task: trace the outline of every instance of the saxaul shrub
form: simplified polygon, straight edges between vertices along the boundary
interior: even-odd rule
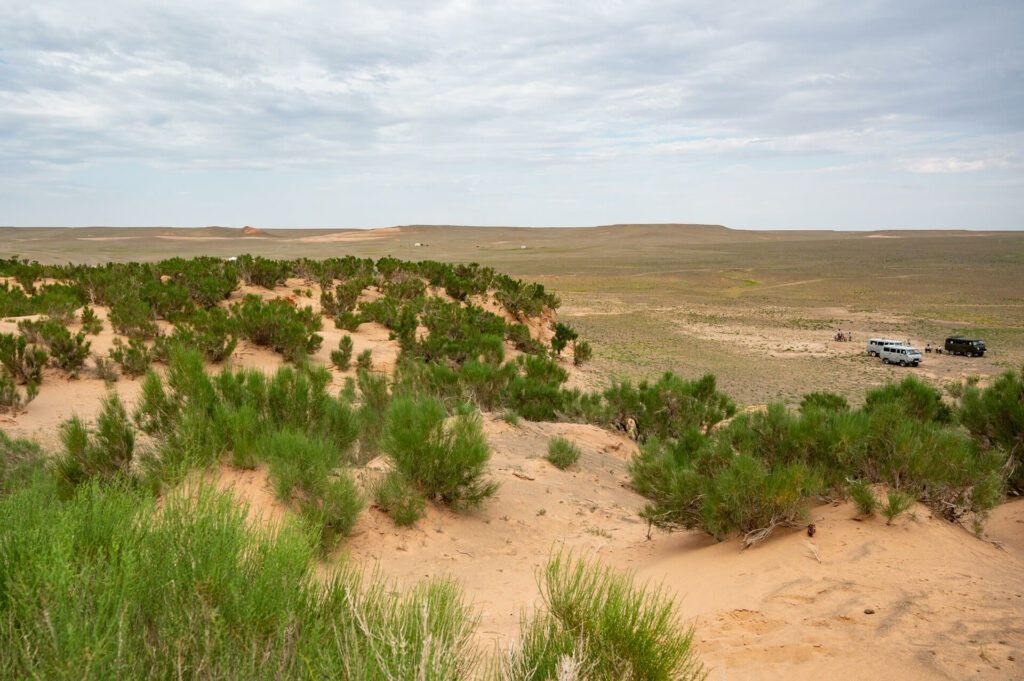
[[[346,312],[352,312],[355,308],[359,297],[365,288],[370,285],[372,278],[367,275],[360,275],[352,278],[337,285],[334,293],[339,313]]]
[[[35,345],[30,345],[24,336],[9,334],[0,334],[0,362],[9,374],[21,385],[30,384],[38,385],[42,380],[42,370],[48,359],[48,354],[44,349]]]
[[[863,480],[856,480],[849,483],[847,490],[848,493],[854,502],[859,514],[864,515],[871,515],[877,507],[878,502],[870,486]]]
[[[0,408],[9,409],[12,416],[16,416],[18,411],[23,408],[37,396],[38,392],[38,384],[30,382],[25,386],[24,393],[18,388],[15,381],[4,367],[0,372]]]
[[[321,294],[320,305],[322,314],[327,317],[335,317],[339,313],[340,309],[337,299],[334,294],[329,290],[324,289]]]
[[[593,355],[593,349],[589,342],[582,340],[574,342],[573,362],[575,366],[580,366],[592,359]]]
[[[151,307],[144,301],[129,293],[111,304],[108,319],[113,329],[117,333],[132,339],[147,339],[154,338],[158,333],[158,328],[155,322],[155,315]]]
[[[376,504],[389,515],[397,526],[411,526],[425,514],[425,501],[423,497],[409,482],[402,473],[395,470],[390,470],[373,485],[373,493]]]
[[[726,395],[718,391],[714,375],[708,374],[694,381],[685,380],[667,371],[656,383],[641,381],[635,389],[630,382],[615,383],[603,393],[606,408],[605,421],[611,425],[623,425],[629,418],[635,421],[639,438],[644,439],[653,436],[664,438],[677,437],[694,425],[707,433],[720,422],[736,413],[735,403]]]
[[[372,374],[366,370],[359,368],[357,372],[357,384],[361,402],[357,412],[360,435],[360,458],[365,461],[370,459],[373,452],[377,451],[379,439],[383,429],[387,406],[391,399],[387,386],[387,378],[383,375]]]
[[[615,571],[600,564],[560,552],[551,557],[539,576],[543,608],[523,624],[518,644],[510,647],[500,666],[500,677],[508,681],[532,681],[538,679],[582,679],[608,681],[651,679],[693,680],[706,678],[706,674],[693,646],[694,629],[682,624],[675,601],[665,588],[636,583],[632,573]]]
[[[372,358],[372,349],[367,348],[358,355],[356,359],[356,364],[359,369],[366,371],[370,371],[373,365]]]
[[[4,497],[6,492],[32,485],[33,480],[44,464],[46,456],[37,442],[23,438],[11,438],[0,429],[0,500]],[[4,515],[6,520],[11,516]],[[4,380],[0,374],[0,381]]]
[[[92,678],[174,678],[182,671],[241,679],[280,678],[445,679],[473,679],[480,656],[472,641],[476,619],[454,583],[446,580],[427,581],[405,591],[386,580],[362,578],[361,572],[344,566],[322,579],[316,575],[315,549],[305,528],[287,520],[274,533],[261,532],[238,503],[205,487],[192,494],[167,495],[159,504],[136,490],[97,484],[86,485],[72,500],[57,501],[43,480],[36,479],[0,499],[0,562],[5,568],[0,574],[0,646],[4,677],[50,679],[66,678],[69,670],[88,670]]]
[[[824,391],[811,393],[804,395],[800,404],[800,411],[804,412],[812,408],[830,411],[848,411],[850,407],[848,402],[845,397],[831,392]]]
[[[562,323],[556,323],[554,328],[555,332],[552,338],[551,343],[552,348],[557,355],[560,355],[562,351],[567,345],[569,341],[574,341],[578,338],[578,334],[570,327]]]
[[[331,352],[331,362],[340,370],[344,371],[348,369],[351,363],[351,359],[353,350],[353,342],[350,336],[346,335],[339,340],[338,349]]]
[[[1007,454],[1009,468],[1008,483],[1012,489],[1018,492],[1024,491],[1024,367],[1020,372],[1011,370],[1003,373],[988,388],[980,389],[973,385],[965,386],[957,414],[959,421],[984,450],[1002,450]]]
[[[487,463],[490,453],[478,413],[461,415],[454,418],[450,424],[446,423],[446,410],[441,402],[432,398],[417,399],[407,396],[394,398],[388,408],[380,447],[391,459],[398,470],[427,497],[458,508],[478,505],[497,491],[497,484],[485,479]]]
[[[135,433],[124,407],[116,393],[111,393],[105,397],[93,431],[76,415],[62,424],[61,429],[62,452],[55,460],[54,471],[60,487],[69,496],[77,486],[94,477],[110,480],[116,478],[129,479],[135,447]]]
[[[55,320],[19,321],[19,331],[32,342],[44,344],[48,349],[51,362],[58,367],[74,377],[84,365],[89,355],[90,342],[86,341],[84,331],[73,335],[63,324]]]
[[[115,382],[119,379],[119,375],[116,364],[113,359],[104,357],[97,355],[93,355],[94,365],[94,372],[97,378],[102,379],[106,384],[111,384]]]
[[[353,332],[357,331],[359,326],[364,320],[361,314],[345,311],[339,312],[335,318],[335,328]]]
[[[253,257],[247,253],[238,257],[237,264],[239,273],[246,284],[258,286],[272,290],[276,287],[284,284],[287,278],[291,273],[291,267],[288,261],[271,260],[260,256]]]
[[[528,327],[524,324],[518,323],[514,323],[506,325],[505,336],[505,340],[509,341],[517,350],[531,354],[542,354],[545,350],[544,345],[538,341],[532,338]]]
[[[951,423],[953,415],[951,408],[943,402],[941,392],[913,376],[908,376],[898,383],[890,383],[882,387],[869,391],[866,396],[864,410],[869,412],[876,411],[897,411],[921,422]]]
[[[110,352],[110,356],[120,367],[123,373],[133,378],[145,374],[151,363],[152,357],[149,347],[140,339],[130,338],[127,345],[119,343],[119,339],[115,339],[115,346]]]
[[[97,335],[103,330],[103,322],[98,316],[93,308],[89,307],[84,307],[81,312],[80,319],[82,326],[82,331],[90,335]]]
[[[186,337],[192,346],[197,348],[203,353],[207,360],[213,363],[220,363],[229,357],[237,345],[239,332],[237,321],[220,308],[215,307],[208,310],[199,308],[189,317],[187,322],[177,328],[175,334],[182,333],[183,341]]]
[[[895,519],[897,517],[912,507],[914,503],[914,498],[906,493],[894,490],[890,490],[887,495],[886,501],[881,507],[882,514],[886,517],[887,525],[891,525]]]
[[[285,300],[277,299],[264,302],[257,296],[250,294],[240,303],[234,303],[231,307],[231,315],[237,321],[239,334],[253,343],[271,348],[290,361],[295,361],[304,356],[313,354],[319,349],[323,338],[315,332],[322,328],[319,314],[314,312],[311,307],[293,308]]]
[[[561,436],[557,436],[550,439],[548,443],[546,459],[558,468],[564,470],[578,461],[581,454],[579,447],[574,443]]]

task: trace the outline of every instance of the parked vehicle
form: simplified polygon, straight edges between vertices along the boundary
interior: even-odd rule
[[[946,339],[944,345],[945,349],[948,354],[954,354],[972,356],[983,356],[987,350],[985,342],[979,339],[971,339],[960,336],[951,336]]]
[[[880,353],[883,363],[888,364],[898,364],[901,366],[917,366],[922,360],[922,353],[916,348],[902,344],[900,345],[887,345],[883,347]]]
[[[867,345],[867,353],[872,356],[879,357],[883,347],[887,345],[903,345],[902,341],[887,339],[873,338],[868,340]]]

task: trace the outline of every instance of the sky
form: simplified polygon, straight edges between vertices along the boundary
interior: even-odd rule
[[[369,228],[405,224],[572,226],[651,222],[710,223],[743,229],[1024,228],[1024,2],[958,0],[679,2],[668,0],[517,2],[194,0],[38,0],[0,2],[0,225],[138,225]]]

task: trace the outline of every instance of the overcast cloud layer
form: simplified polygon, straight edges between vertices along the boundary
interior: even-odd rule
[[[0,225],[256,225],[266,227],[372,227],[411,223],[587,225],[623,222],[712,222],[739,228],[1024,228],[1024,2],[878,2],[399,2],[197,2],[41,1],[0,4]]]

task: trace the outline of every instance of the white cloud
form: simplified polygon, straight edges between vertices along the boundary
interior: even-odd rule
[[[516,187],[522,197],[545,195],[550,178],[572,168],[574,200],[560,200],[557,219],[535,212],[530,224],[601,222],[609,209],[627,218],[649,211],[639,202],[647,174],[682,173],[754,164],[763,173],[872,165],[876,172],[1003,174],[1021,172],[1024,90],[1021,79],[1024,6],[1012,0],[987,5],[985,11],[950,1],[859,4],[669,2],[336,2],[268,0],[224,3],[54,0],[0,5],[4,61],[0,66],[0,172],[19,179],[20,192],[2,195],[11,215],[35,223],[76,216],[72,191],[65,203],[30,201],[32,191],[49,196],[68,174],[88,166],[117,182],[110,169],[129,163],[167,174],[211,173],[204,181],[224,184],[224,201],[240,206],[253,199],[237,178],[247,172],[416,177],[443,172],[450,180],[406,209],[458,215],[461,187]],[[375,205],[362,201],[373,224],[396,223],[399,189],[382,180]],[[719,221],[731,222],[730,185],[707,186],[704,197],[722,199]],[[312,207],[295,223],[333,224],[338,211]],[[687,202],[665,200],[663,219],[689,220]],[[816,219],[796,200],[790,206],[794,227]],[[935,192],[923,188],[903,201],[922,201]],[[40,208],[63,211],[55,218],[36,217]],[[103,189],[115,203],[120,192],[113,184]],[[157,213],[132,222],[166,222]],[[196,210],[195,224],[213,221]],[[508,222],[497,212],[484,221]],[[308,206],[324,200],[309,193]],[[802,188],[816,190],[809,176]]]

